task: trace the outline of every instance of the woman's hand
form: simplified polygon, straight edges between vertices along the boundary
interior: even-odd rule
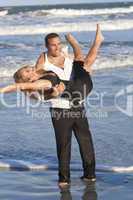
[[[17,87],[16,84],[12,84],[14,85],[9,85],[2,88],[0,88],[0,93],[8,93],[12,92],[17,91]]]

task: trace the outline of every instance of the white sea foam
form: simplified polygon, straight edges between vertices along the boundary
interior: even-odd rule
[[[33,47],[22,43],[8,43],[10,42],[6,43],[1,43],[0,41],[0,48],[16,48],[24,50],[33,50]]]
[[[16,170],[14,169],[19,170],[45,170],[49,167],[45,164],[43,164],[39,163],[41,164],[36,164],[36,162],[25,161],[21,160],[16,160],[6,159],[4,160],[0,160],[0,168],[3,169],[12,169]]]
[[[58,167],[53,165],[49,165],[44,161],[43,163],[41,160],[39,164],[39,161],[25,161],[21,160],[1,159],[0,162],[0,169],[15,170],[47,170],[49,169],[58,170]],[[96,171],[106,172],[110,172],[125,173],[133,172],[133,166],[127,166],[129,167],[121,166],[113,166],[101,165],[97,165],[96,167]],[[74,164],[71,168],[71,170],[79,170],[79,171],[82,169],[75,167]]]
[[[117,55],[115,56],[114,56],[111,58],[103,57],[99,57],[101,58],[97,59],[93,66],[93,68],[94,70],[107,69],[121,67],[133,66],[133,57],[130,55],[125,57],[124,54],[122,57],[122,55],[118,57]]]
[[[133,29],[133,20],[112,20],[114,21],[109,20],[107,21],[99,21],[91,22],[67,23],[52,23],[48,25],[39,25],[39,24],[32,26],[34,25],[26,25],[12,26],[8,26],[0,27],[0,35],[29,35],[42,34],[52,32],[70,32],[74,31],[78,32],[85,31],[95,31],[96,25],[98,23],[102,24],[101,25],[102,30],[106,31],[119,30],[124,30]]]
[[[133,66],[133,57],[131,55],[127,56],[122,55],[118,57],[117,56],[113,56],[112,58],[102,56],[98,57],[96,61],[93,66],[94,71],[105,69],[107,69],[121,67]],[[15,61],[14,58],[10,57],[6,59],[5,60],[5,61],[1,61],[1,63],[3,62],[3,64],[4,65],[0,66],[0,77],[12,77],[15,71],[22,66],[28,64],[34,65],[35,61],[32,60],[29,64],[26,60],[24,64],[24,62],[23,59],[19,58],[19,59]],[[18,63],[19,61],[19,65]]]
[[[28,65],[33,65],[33,61],[28,62],[27,60],[23,59],[23,57],[5,56],[7,57],[1,57],[0,60],[1,61],[0,66],[0,77],[12,77],[14,73],[14,71],[15,73],[17,69],[25,65],[30,64]]]
[[[8,14],[8,10],[3,10],[1,11],[0,12],[0,17],[3,16],[7,15]]]
[[[11,68],[9,69],[3,68],[5,67],[0,67],[0,77],[12,77],[14,73],[17,69],[12,68],[11,70]]]
[[[74,9],[63,9],[65,8],[60,9],[56,9],[40,10],[33,11],[23,12],[25,13],[21,12],[20,14],[22,15],[26,15],[26,16],[28,15],[33,17],[38,16],[46,16],[48,15],[60,17],[72,17],[81,16],[98,15],[104,15],[119,14],[123,14],[132,13],[133,11],[133,6],[129,6],[131,7],[119,8],[112,8],[96,9],[78,9],[80,10]]]

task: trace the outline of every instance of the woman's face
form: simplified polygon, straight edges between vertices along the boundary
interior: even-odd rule
[[[32,82],[38,80],[38,75],[33,67],[28,67],[24,69],[22,69],[21,76],[22,74],[22,79],[26,82]]]

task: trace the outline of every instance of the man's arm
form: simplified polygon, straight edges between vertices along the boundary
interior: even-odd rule
[[[38,72],[38,70],[43,69],[44,61],[45,63],[44,53],[42,53],[39,57],[35,65],[35,68]]]

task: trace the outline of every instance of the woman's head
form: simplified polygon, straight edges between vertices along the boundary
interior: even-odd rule
[[[36,74],[34,67],[26,65],[27,66],[25,66],[21,68],[15,72],[14,76],[13,76],[16,83],[28,82],[32,82],[31,81],[35,76],[37,76],[37,72]]]

